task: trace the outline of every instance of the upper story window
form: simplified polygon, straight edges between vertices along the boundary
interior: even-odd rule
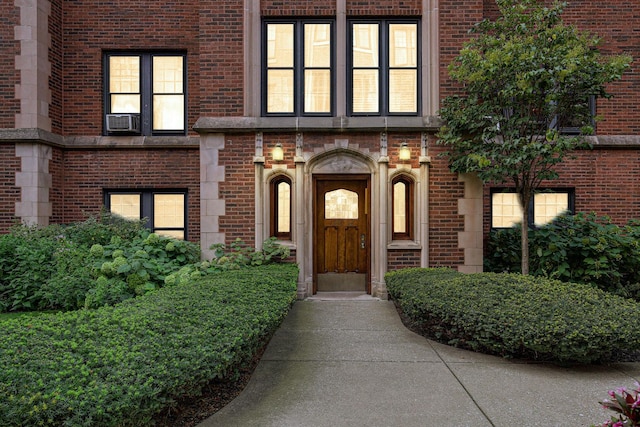
[[[104,102],[105,120],[105,129],[108,134],[134,133],[147,135],[185,134],[186,117],[185,93],[186,89],[185,55],[173,53],[129,53],[119,52],[105,54],[105,98]]]
[[[263,32],[263,60],[264,66],[263,83],[263,114],[268,115],[285,115],[292,116],[321,115],[330,116],[333,111],[334,74],[333,69],[333,23],[329,21],[303,20],[265,22]]]
[[[550,222],[559,215],[565,212],[573,213],[574,209],[574,191],[571,189],[555,189],[551,190],[544,190],[533,195],[533,200],[530,204],[529,221],[529,227],[536,226],[542,226]],[[521,222],[522,218],[522,211],[520,207],[517,194],[508,190],[496,189],[492,189],[491,196],[491,228],[509,228]]]
[[[348,79],[349,111],[351,115],[419,115],[418,95],[420,90],[418,21],[396,21],[386,20],[368,21],[355,20],[350,22],[350,49],[348,57],[349,71]]]

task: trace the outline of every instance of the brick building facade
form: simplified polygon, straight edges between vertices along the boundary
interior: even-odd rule
[[[493,0],[263,1],[252,0],[118,1],[13,0],[0,3],[0,160],[0,232],[4,232],[17,221],[39,224],[75,222],[105,207],[122,214],[149,217],[153,229],[200,242],[205,257],[213,243],[229,243],[238,238],[258,247],[272,235],[291,247],[301,270],[298,288],[300,298],[317,291],[358,289],[385,298],[384,272],[407,266],[452,266],[468,272],[482,270],[483,244],[497,212],[494,190],[471,176],[452,175],[435,141],[440,122],[437,115],[440,100],[456,89],[447,76],[446,65],[456,56],[472,25],[497,11]],[[598,123],[593,150],[581,152],[560,166],[561,178],[544,186],[562,195],[574,211],[594,211],[622,223],[640,216],[640,73],[637,63],[611,89],[614,99],[597,101],[597,114],[605,118]],[[640,59],[639,4],[636,0],[570,1],[564,19],[604,37],[603,53],[627,53]]]

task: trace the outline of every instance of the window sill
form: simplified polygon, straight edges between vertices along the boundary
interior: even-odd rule
[[[422,250],[422,245],[412,240],[395,240],[387,245],[387,250]]]

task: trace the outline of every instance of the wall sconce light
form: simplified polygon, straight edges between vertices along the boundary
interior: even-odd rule
[[[407,161],[410,160],[411,156],[411,152],[406,141],[403,141],[400,146],[398,154],[399,158],[399,160],[403,161]]]
[[[276,143],[272,151],[272,157],[273,161],[277,161],[275,162],[282,161],[284,158],[284,154],[283,149],[281,143]]]

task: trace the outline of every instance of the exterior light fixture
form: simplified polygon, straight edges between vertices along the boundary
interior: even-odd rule
[[[403,141],[400,146],[398,154],[399,158],[399,160],[403,161],[407,161],[410,160],[411,156],[411,152],[406,141]]]
[[[277,162],[282,161],[284,158],[284,154],[283,149],[281,143],[276,143],[272,151],[272,159]]]

